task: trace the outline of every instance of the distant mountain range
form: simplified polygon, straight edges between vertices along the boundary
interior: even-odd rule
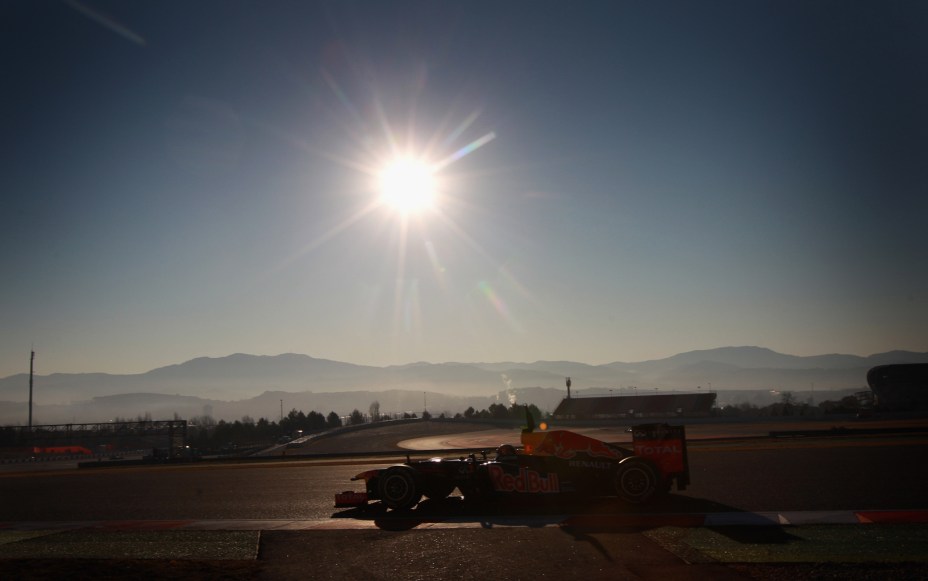
[[[284,414],[292,408],[344,415],[356,408],[365,411],[376,398],[383,412],[421,411],[426,406],[434,413],[463,411],[469,404],[480,410],[494,401],[532,403],[551,410],[566,393],[565,378],[571,377],[574,394],[643,392],[653,390],[711,390],[720,392],[719,400],[747,390],[814,392],[866,389],[866,371],[876,365],[891,363],[928,363],[928,353],[895,351],[863,357],[837,354],[806,357],[790,356],[759,347],[727,347],[683,353],[663,359],[631,363],[617,362],[597,366],[565,361],[478,363],[420,363],[383,367],[364,366],[294,354],[263,356],[236,354],[220,358],[199,358],[140,374],[120,375],[100,373],[39,375],[34,378],[34,423],[94,422],[149,413],[154,417],[189,417],[207,413],[219,419],[238,419],[244,416],[277,418],[283,400]],[[14,425],[27,422],[28,374],[20,374],[0,379],[0,425]]]

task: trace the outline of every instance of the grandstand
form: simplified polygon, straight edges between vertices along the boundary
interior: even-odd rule
[[[562,400],[552,415],[557,420],[586,420],[640,418],[695,417],[709,416],[716,400],[716,394],[712,392],[705,393],[681,393],[575,398],[568,397]]]

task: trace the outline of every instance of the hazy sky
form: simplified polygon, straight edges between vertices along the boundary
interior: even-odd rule
[[[0,145],[0,377],[28,371],[29,349],[37,349],[37,372],[140,372],[201,356],[297,353],[375,366],[413,362],[574,360],[593,364],[659,358],[687,350],[755,344],[798,356],[838,352],[864,355],[896,349],[928,351],[928,106],[928,3],[919,1],[545,2],[242,2],[30,0],[0,4]],[[434,175],[440,195],[434,210],[406,217],[378,203],[376,175],[391,158],[409,154],[443,166]]]

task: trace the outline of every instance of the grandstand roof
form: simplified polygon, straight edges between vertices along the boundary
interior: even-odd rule
[[[708,416],[716,398],[716,394],[712,392],[706,393],[688,393],[572,398],[564,398],[553,413],[554,417],[564,419],[582,419],[642,417],[691,416]]]

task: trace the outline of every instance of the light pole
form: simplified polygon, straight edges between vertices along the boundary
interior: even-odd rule
[[[32,428],[33,416],[33,382],[34,364],[35,354],[34,350],[35,349],[31,350],[30,365],[29,386],[29,401],[28,424],[29,431],[31,432]]]

